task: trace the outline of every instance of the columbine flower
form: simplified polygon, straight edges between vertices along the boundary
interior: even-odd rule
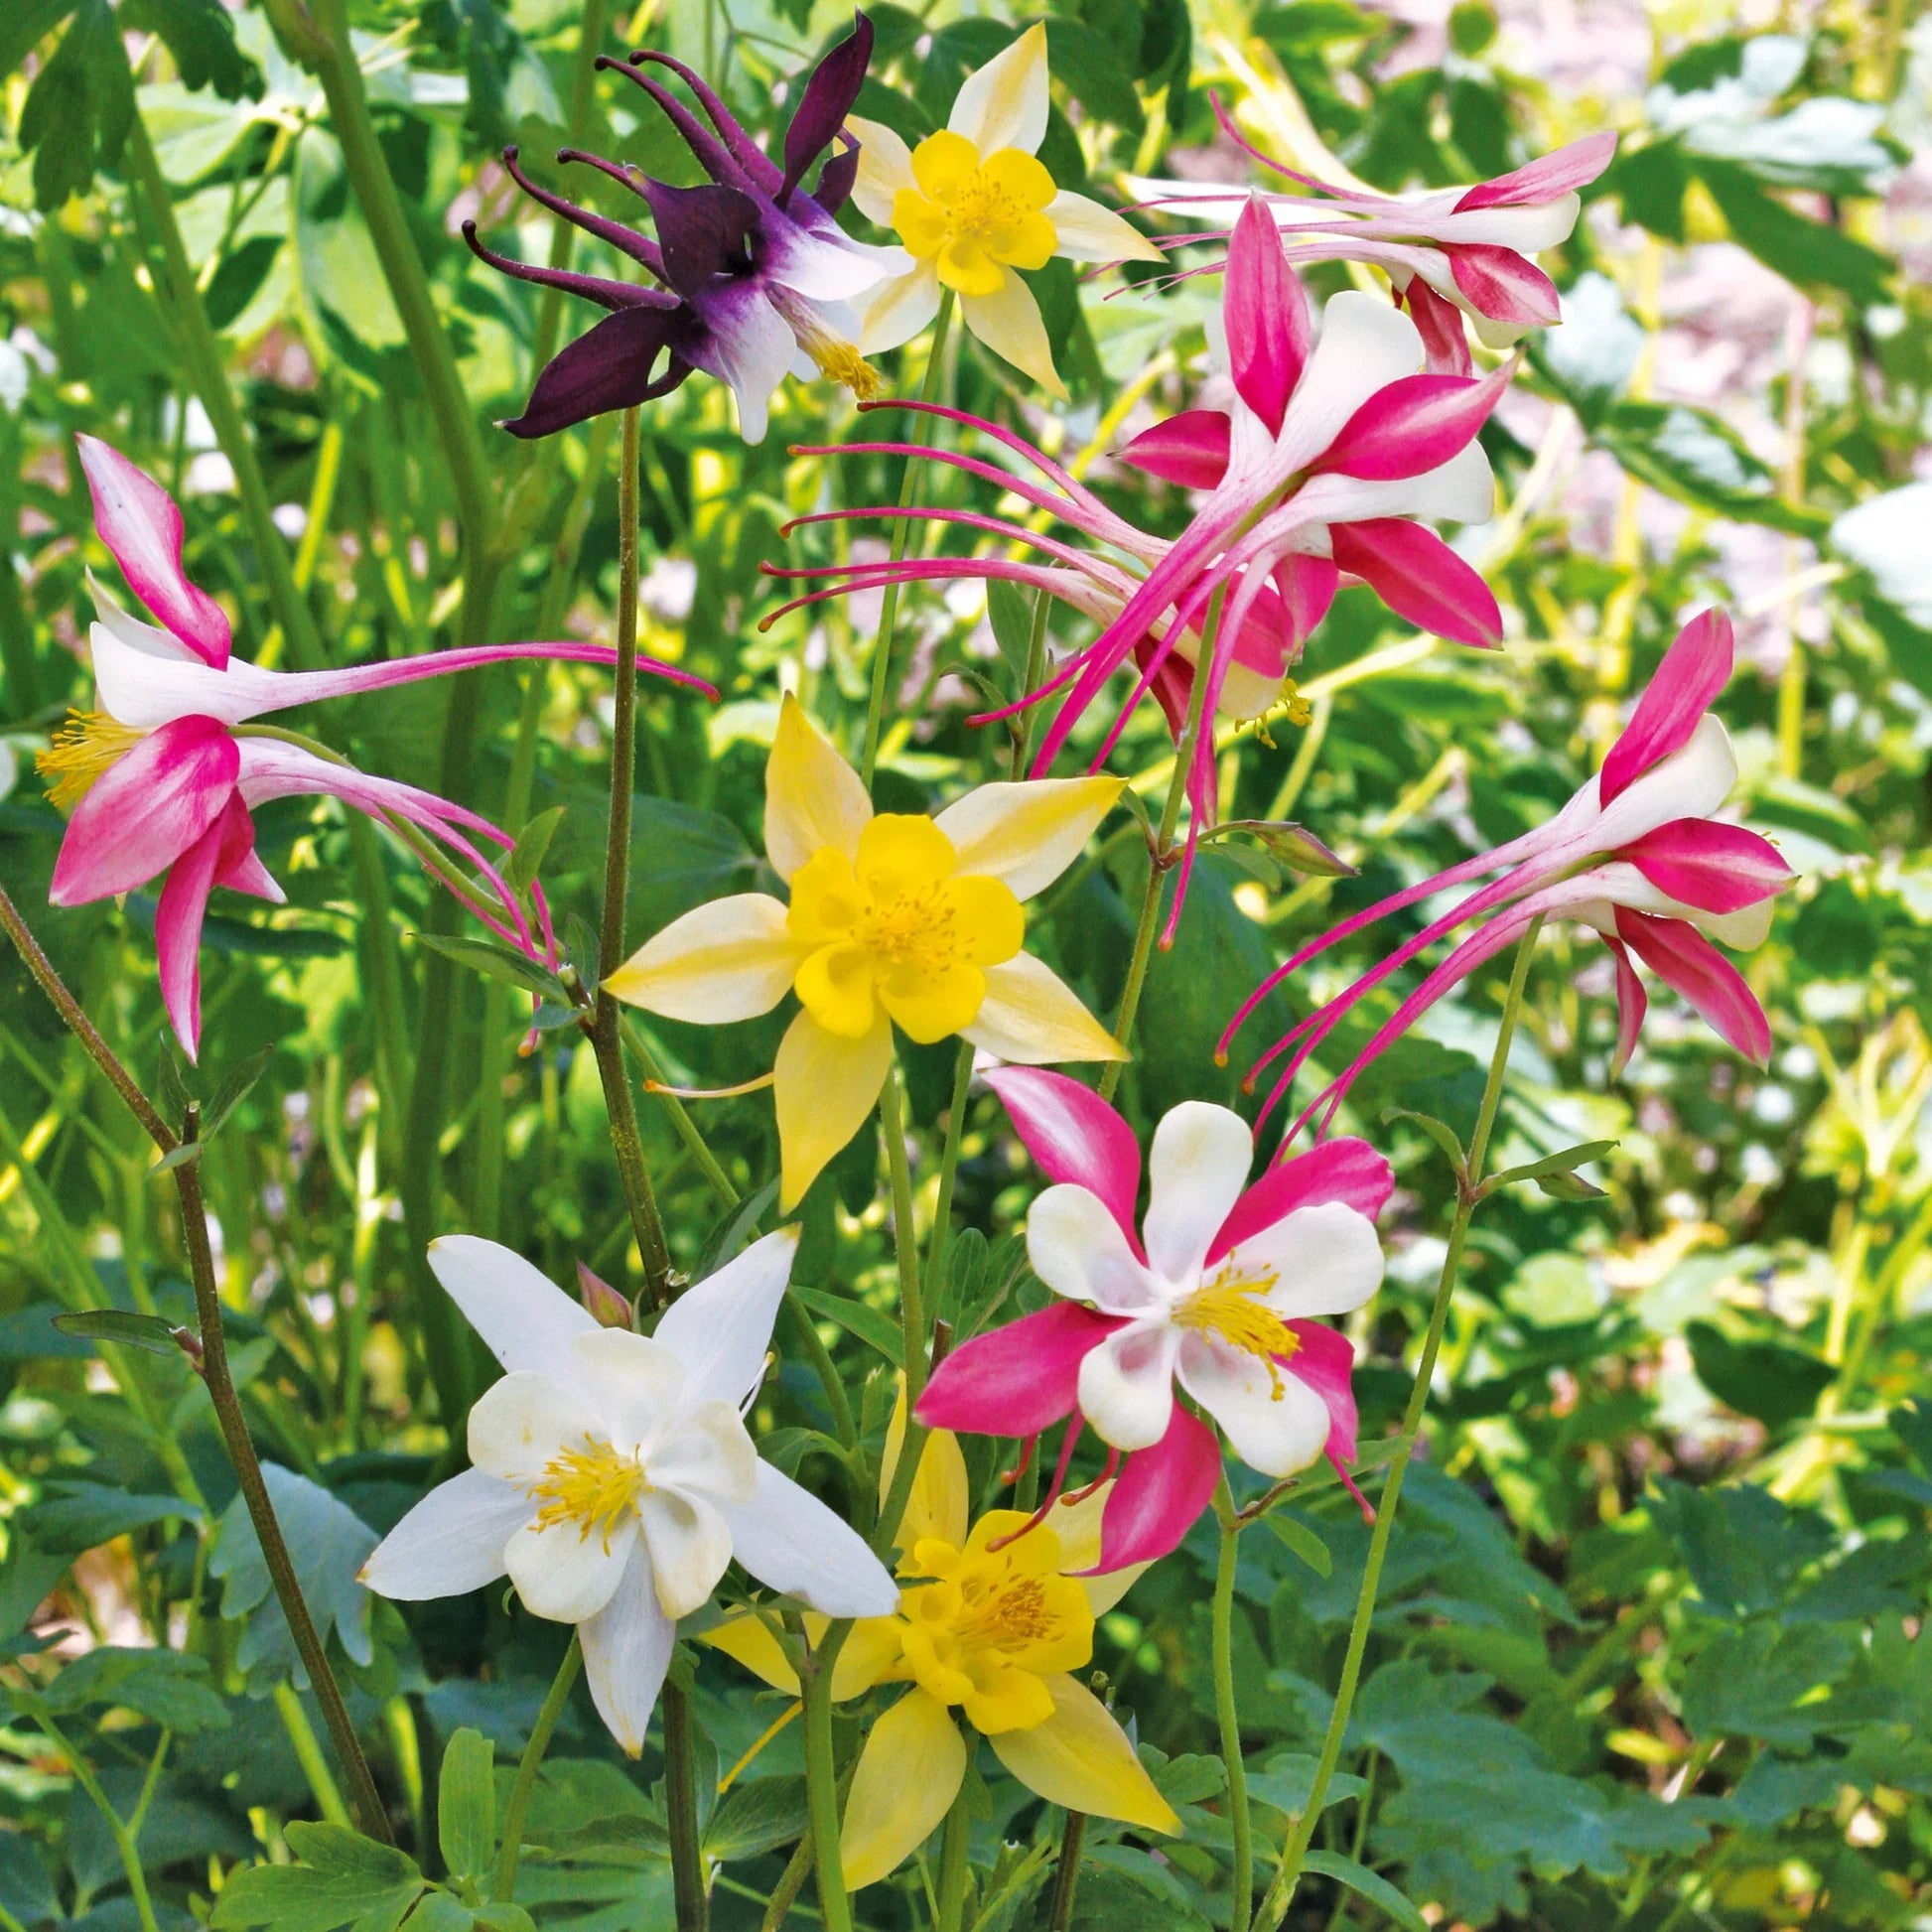
[[[887,1876],[936,1829],[956,1797],[974,1748],[952,1713],[985,1737],[1009,1773],[1047,1802],[1167,1835],[1179,1831],[1179,1821],[1153,1784],[1121,1725],[1073,1673],[1090,1661],[1095,1618],[1118,1602],[1139,1570],[1097,1578],[1084,1575],[1098,1559],[1105,1484],[1035,1519],[1017,1511],[991,1511],[970,1524],[969,1480],[956,1438],[941,1430],[928,1437],[897,1543],[902,1586],[896,1614],[856,1624],[835,1666],[830,1695],[843,1702],[886,1682],[911,1687],[868,1730],[846,1805],[841,1846],[844,1880],[855,1890]],[[732,1620],[706,1637],[776,1688],[797,1696],[799,1680],[770,1632],[756,1616]],[[890,1486],[899,1448],[897,1418],[882,1471],[882,1498]],[[815,1642],[823,1627],[808,1617],[807,1633]]]
[[[1127,1458],[1104,1511],[1102,1567],[1148,1562],[1173,1549],[1210,1499],[1221,1468],[1214,1433],[1174,1398],[1175,1384],[1219,1425],[1240,1459],[1272,1478],[1294,1474],[1326,1452],[1344,1478],[1355,1449],[1356,1413],[1349,1382],[1353,1353],[1344,1336],[1311,1318],[1355,1310],[1377,1290],[1384,1264],[1373,1222],[1393,1187],[1388,1163],[1362,1140],[1339,1139],[1268,1170],[1249,1187],[1253,1134],[1235,1113],[1210,1103],[1184,1102],[1165,1115],[1150,1146],[1150,1200],[1139,1233],[1134,1221],[1142,1162],[1134,1132],[1112,1107],[1064,1076],[1028,1069],[999,1069],[988,1075],[1037,1165],[1058,1183],[1035,1199],[1028,1216],[1028,1251],[1035,1276],[1064,1302],[959,1345],[936,1368],[916,1408],[926,1425],[1028,1439],[1074,1414]],[[1060,1453],[1064,1473],[1078,1424]]]
[[[783,139],[783,167],[767,157],[701,77],[668,55],[644,50],[627,63],[598,59],[645,91],[672,122],[711,181],[695,188],[671,187],[634,169],[575,150],[561,151],[560,163],[586,162],[638,195],[651,209],[657,239],[548,193],[519,171],[515,149],[506,150],[504,164],[526,195],[645,267],[665,287],[651,287],[521,263],[483,247],[469,221],[463,234],[479,256],[504,273],[579,295],[614,313],[560,352],[540,372],[525,413],[503,426],[522,438],[547,435],[593,416],[666,395],[697,367],[733,388],[745,441],[757,444],[766,432],[769,398],[786,372],[823,375],[869,397],[878,383],[855,344],[860,324],[850,301],[904,267],[902,252],[852,241],[832,218],[850,194],[857,161],[850,144],[823,164],[814,195],[800,186],[812,163],[839,139],[865,75],[873,41],[872,23],[860,13],[853,33],[815,68]],[[648,64],[663,67],[685,80],[713,125],[709,129],[646,70]]]
[[[864,1123],[889,1074],[895,1025],[923,1045],[955,1034],[1003,1059],[1032,1063],[1125,1058],[1124,1050],[1048,968],[1024,951],[1025,903],[1070,866],[1122,787],[1113,777],[979,786],[936,816],[875,813],[862,782],[791,697],[785,697],[766,774],[765,844],[770,863],[790,889],[790,905],[761,893],[731,897],[696,909],[658,933],[606,983],[614,996],[669,1018],[712,1025],[758,1017],[795,989],[801,1006],[778,1050],[773,1077],[782,1162],[781,1203],[790,1206]]]
[[[440,1485],[409,1511],[366,1561],[360,1579],[380,1594],[409,1601],[471,1591],[506,1575],[533,1615],[577,1625],[593,1699],[616,1738],[632,1757],[639,1753],[675,1640],[675,1622],[703,1605],[734,1557],[754,1578],[830,1615],[878,1616],[897,1600],[892,1579],[855,1531],[758,1454],[741,1417],[759,1383],[798,1238],[788,1229],[765,1237],[673,1303],[650,1337],[604,1325],[511,1250],[474,1237],[446,1237],[430,1245],[429,1261],[440,1282],[507,1372],[472,1408],[467,1429],[472,1468]]]
[[[1301,949],[1265,980],[1229,1023],[1220,1051],[1271,988],[1335,942],[1393,912],[1493,873],[1500,875],[1426,926],[1293,1030],[1256,1064],[1255,1072],[1293,1048],[1267,1105],[1274,1106],[1310,1055],[1362,996],[1442,937],[1476,919],[1482,922],[1402,1004],[1340,1075],[1311,1101],[1297,1126],[1324,1107],[1328,1119],[1362,1068],[1459,981],[1518,937],[1536,917],[1562,916],[1598,930],[1616,960],[1621,1027],[1611,1075],[1619,1074],[1634,1044],[1647,1003],[1630,952],[1683,995],[1730,1045],[1761,1064],[1770,1050],[1769,1025],[1753,993],[1710,940],[1749,950],[1768,933],[1772,900],[1794,878],[1773,846],[1757,833],[1716,817],[1735,783],[1736,765],[1726,732],[1708,709],[1730,675],[1733,634],[1726,614],[1713,609],[1692,620],[1674,640],[1601,767],[1546,825],[1366,907]]]
[[[96,527],[136,596],[164,628],[141,623],[99,596],[91,639],[97,710],[74,714],[38,760],[56,804],[72,810],[49,891],[52,903],[71,906],[138,889],[166,872],[156,922],[161,987],[171,1022],[192,1060],[198,1049],[200,1016],[199,939],[209,894],[216,885],[279,903],[284,896],[255,853],[251,808],[278,796],[328,794],[384,821],[405,821],[441,841],[487,880],[499,909],[466,897],[465,904],[494,931],[533,957],[550,956],[550,935],[540,888],[533,892],[542,937],[532,936],[517,897],[472,837],[509,850],[514,840],[478,814],[413,786],[368,775],[277,736],[250,736],[246,721],[295,705],[423,679],[508,659],[546,657],[610,665],[617,659],[611,647],[576,643],[524,643],[444,651],[333,671],[281,673],[231,659],[230,624],[218,606],[182,573],[182,513],[162,486],[106,444],[82,435],[75,440],[92,495]],[[686,672],[640,657],[638,667],[709,690]]]
[[[1049,101],[1046,29],[1037,23],[961,85],[946,127],[911,150],[887,126],[854,117],[849,121],[861,144],[853,201],[872,220],[897,232],[915,266],[866,297],[861,345],[869,354],[897,347],[927,327],[938,311],[942,288],[956,292],[965,324],[982,343],[1059,397],[1067,394],[1055,370],[1037,303],[1017,271],[1041,269],[1055,255],[1075,261],[1161,260],[1161,252],[1119,216],[1084,197],[1058,189],[1035,153],[1046,130]]]
[[[1244,139],[1215,102],[1223,129],[1264,167],[1298,184],[1306,193],[1274,193],[1261,198],[1289,243],[1289,258],[1301,265],[1346,258],[1381,267],[1414,316],[1430,348],[1431,367],[1467,375],[1472,363],[1457,309],[1471,317],[1479,339],[1490,347],[1505,346],[1529,330],[1560,322],[1558,291],[1529,257],[1569,238],[1582,207],[1577,191],[1595,180],[1609,164],[1618,138],[1611,132],[1596,133],[1493,180],[1472,186],[1399,196],[1340,190],[1263,156]],[[1135,180],[1131,189],[1150,207],[1207,224],[1207,233],[1178,237],[1170,247],[1231,229],[1250,196],[1247,190],[1170,180]]]

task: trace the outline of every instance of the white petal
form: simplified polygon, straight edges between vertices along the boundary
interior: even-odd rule
[[[691,1613],[705,1603],[729,1564],[732,1553],[732,1535],[721,1511],[704,1499],[661,1488],[647,1492],[638,1499],[638,1522],[649,1554],[657,1604],[666,1616],[675,1619]]]
[[[1278,1284],[1264,1299],[1275,1311],[1289,1319],[1343,1313],[1362,1306],[1377,1290],[1383,1277],[1384,1257],[1372,1220],[1344,1202],[1328,1202],[1298,1208],[1240,1245],[1228,1258],[1229,1271],[1236,1276],[1273,1272]]]
[[[1488,520],[1494,513],[1494,482],[1489,462],[1479,443],[1471,442],[1453,459],[1418,477],[1388,481],[1367,481],[1330,473],[1312,478],[1292,499],[1292,511],[1297,522],[1315,519],[1328,523],[1400,516],[1474,524]]]
[[[1281,1372],[1279,1396],[1263,1359],[1192,1334],[1180,1348],[1177,1370],[1182,1386],[1213,1417],[1242,1460],[1265,1475],[1281,1477],[1311,1465],[1323,1450],[1330,1425],[1329,1413],[1317,1394],[1288,1371]]]
[[[858,172],[850,199],[870,220],[884,227],[893,228],[894,197],[900,190],[916,187],[909,150],[901,137],[891,127],[850,114],[845,125],[860,143]]]
[[[761,1238],[716,1273],[685,1291],[662,1316],[653,1332],[654,1340],[674,1350],[684,1363],[686,1399],[693,1402],[717,1397],[738,1405],[759,1381],[798,1244],[799,1230],[789,1227]]]
[[[900,249],[875,248],[849,241],[835,229],[837,239],[793,226],[773,243],[767,262],[767,272],[779,283],[812,301],[842,301],[857,297],[890,276],[906,272],[911,258]]]
[[[998,878],[1024,902],[1058,878],[1078,857],[1090,835],[1112,807],[1123,787],[1119,780],[1104,776],[987,783],[970,790],[939,813],[934,822],[956,847],[958,873]]]
[[[901,345],[926,329],[938,312],[941,294],[936,268],[931,260],[918,263],[910,273],[879,286],[860,305],[864,323],[858,346],[865,355],[882,353]]]
[[[741,437],[749,445],[761,443],[768,424],[769,399],[785,375],[797,345],[790,326],[768,301],[760,297],[744,303],[741,315],[727,328],[714,324],[714,340],[726,379],[738,403]]]
[[[1209,1247],[1245,1187],[1253,1158],[1253,1136],[1247,1125],[1232,1110],[1210,1103],[1189,1100],[1173,1108],[1158,1125],[1149,1152],[1150,1201],[1142,1230],[1150,1264],[1156,1274],[1175,1286],[1191,1287],[1198,1277]]]
[[[219,672],[167,632],[133,619],[103,598],[98,599],[98,620],[89,629],[99,708],[123,724],[149,731],[183,716],[204,715],[231,725],[277,706],[276,684],[280,674],[259,670],[235,657]]]
[[[676,1352],[658,1340],[623,1329],[597,1326],[573,1342],[574,1389],[579,1392],[579,1413],[588,1406],[596,1411],[597,1423],[586,1422],[584,1427],[624,1453],[652,1444],[677,1423],[687,1403],[684,1364]]]
[[[400,1600],[418,1600],[465,1593],[487,1585],[504,1574],[504,1551],[511,1536],[531,1519],[535,1508],[523,1489],[478,1469],[469,1469],[433,1489],[398,1522],[365,1562],[357,1580],[381,1595]]]
[[[1089,1189],[1073,1182],[1050,1186],[1035,1199],[1028,1213],[1027,1237],[1030,1262],[1040,1281],[1056,1294],[1093,1305],[1108,1313],[1134,1315],[1165,1307],[1165,1300],[1107,1206]]]
[[[1042,316],[1031,288],[1018,272],[1008,269],[1000,289],[990,294],[966,294],[960,298],[960,313],[968,328],[978,340],[1063,401],[1068,393],[1054,365]]]
[[[1083,1356],[1078,1377],[1079,1408],[1104,1442],[1123,1450],[1151,1448],[1165,1436],[1172,1418],[1173,1365],[1178,1343],[1178,1331],[1164,1323],[1142,1322],[1116,1332]]]
[[[564,1449],[576,1449],[603,1428],[602,1418],[580,1390],[531,1371],[514,1371],[493,1384],[473,1406],[468,1421],[468,1448],[473,1464],[487,1474],[529,1487]]]
[[[737,1559],[752,1576],[771,1589],[797,1598],[834,1617],[892,1615],[897,1604],[897,1586],[864,1540],[830,1508],[761,1459],[758,1464],[756,1493],[749,1503],[722,1506]]]
[[[948,120],[949,129],[973,142],[983,158],[1010,147],[1031,155],[1036,152],[1046,128],[1049,101],[1047,40],[1044,24],[1035,24],[986,66],[971,73],[961,85]]]
[[[608,1535],[600,1531],[585,1534],[576,1523],[564,1522],[541,1528],[526,1526],[513,1534],[504,1550],[505,1567],[523,1604],[534,1614],[554,1621],[581,1622],[605,1608],[624,1572],[638,1528],[636,1517],[626,1513],[613,1525]]]
[[[1428,222],[1427,232],[1432,239],[1457,244],[1480,243],[1503,246],[1529,256],[1559,245],[1571,235],[1581,208],[1580,196],[1569,192],[1547,203],[1494,207],[1437,215]]]
[[[1694,920],[1711,937],[1735,950],[1750,951],[1761,945],[1768,936],[1774,915],[1775,899],[1767,898],[1727,914],[1717,914],[1699,910],[1693,914]]]
[[[1360,406],[1389,383],[1420,371],[1425,357],[1420,335],[1408,317],[1390,302],[1348,289],[1329,298],[1324,308],[1319,337],[1291,398],[1278,441],[1281,462],[1298,468],[1321,453]]]
[[[586,1676],[597,1709],[620,1745],[633,1758],[639,1755],[675,1643],[675,1628],[657,1604],[647,1552],[641,1538],[632,1538],[629,1559],[606,1606],[579,1626]]]
[[[1590,836],[1597,850],[1612,851],[1674,819],[1708,817],[1725,802],[1736,780],[1737,766],[1728,736],[1721,722],[1708,713],[1700,720],[1690,742],[1639,776],[1604,809]]]
[[[652,1449],[645,1463],[649,1484],[718,1504],[751,1502],[756,1490],[758,1455],[735,1404],[713,1398],[686,1411]]]
[[[804,952],[789,935],[784,904],[767,894],[741,894],[704,903],[670,922],[603,983],[612,996],[670,1019],[709,1025],[737,1022],[767,1014],[789,991]]]
[[[476,1237],[456,1235],[433,1240],[428,1247],[428,1265],[471,1325],[506,1370],[533,1370],[564,1381],[573,1373],[570,1343],[577,1334],[596,1329],[596,1321],[578,1302],[563,1293],[529,1262],[502,1245]]]
[[[1056,229],[1057,241],[1055,253],[1072,261],[1109,262],[1125,259],[1164,261],[1164,253],[1116,212],[1083,196],[1061,190],[1043,211]]]

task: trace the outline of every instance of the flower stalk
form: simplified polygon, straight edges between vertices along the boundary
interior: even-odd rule
[[[528,1806],[549,1742],[582,1667],[582,1641],[575,1632],[550,1686],[526,1743],[503,1818],[501,1842],[492,1879],[492,1897],[499,1903],[513,1902],[517,1866]]]
[[[1230,1932],[1248,1932],[1253,1904],[1253,1861],[1251,1828],[1232,1655],[1233,1597],[1242,1520],[1234,1507],[1228,1482],[1223,1474],[1214,1500],[1220,1540],[1211,1617],[1212,1671],[1221,1753],[1227,1781],[1228,1813],[1233,1849]]]

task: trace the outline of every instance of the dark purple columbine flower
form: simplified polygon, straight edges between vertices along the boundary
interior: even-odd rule
[[[480,257],[507,274],[574,293],[612,312],[606,320],[555,355],[540,373],[524,413],[503,426],[522,438],[548,435],[590,417],[661,397],[699,368],[733,388],[746,442],[763,439],[770,396],[785,373],[830,376],[864,398],[876,393],[877,377],[858,352],[859,320],[850,300],[907,267],[903,251],[854,242],[833,219],[857,176],[858,147],[843,125],[865,75],[873,44],[872,23],[860,12],[852,35],[831,50],[812,72],[783,139],[783,166],[765,154],[704,79],[670,56],[645,49],[624,62],[599,60],[648,93],[688,144],[710,182],[680,189],[648,178],[632,167],[567,148],[558,161],[591,165],[636,194],[650,208],[655,237],[553,195],[527,178],[508,149],[504,165],[529,197],[644,267],[656,287],[520,263],[482,246],[470,221],[464,236]],[[661,67],[686,82],[710,126],[646,69]],[[814,162],[837,144],[808,195],[801,183]]]

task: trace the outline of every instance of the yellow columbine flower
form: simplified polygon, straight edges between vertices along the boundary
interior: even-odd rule
[[[874,354],[902,345],[934,320],[944,287],[957,293],[964,321],[981,342],[1057,395],[1064,396],[1035,300],[1016,270],[1037,270],[1055,255],[1084,262],[1163,259],[1160,251],[1121,217],[1085,197],[1059,190],[1035,154],[1047,126],[1048,78],[1046,27],[1037,23],[962,84],[946,127],[911,150],[891,128],[850,115],[847,124],[862,144],[853,200],[871,219],[896,231],[916,264],[908,274],[881,284],[862,300],[862,351]]]
[[[668,1018],[712,1025],[758,1017],[795,990],[802,1008],[781,1041],[773,1072],[781,1150],[781,1211],[788,1209],[866,1121],[891,1068],[894,1025],[922,1044],[956,1035],[1005,1060],[1034,1064],[1125,1058],[1124,1050],[1048,968],[1024,951],[1025,903],[1069,867],[1122,788],[1113,776],[988,784],[968,793],[936,816],[875,813],[864,785],[793,698],[785,697],[766,774],[765,844],[770,863],[790,889],[790,905],[761,893],[734,896],[697,908],[658,933],[606,983],[614,996]]]
[[[902,1587],[897,1614],[858,1621],[836,1664],[830,1691],[835,1701],[852,1699],[885,1682],[911,1687],[871,1728],[856,1769],[842,1822],[842,1860],[846,1883],[855,1890],[889,1874],[936,1829],[955,1798],[974,1747],[952,1713],[988,1741],[1010,1774],[1050,1803],[1162,1833],[1178,1832],[1180,1822],[1154,1785],[1117,1721],[1072,1673],[1090,1662],[1095,1618],[1114,1606],[1146,1565],[1096,1577],[1077,1575],[1099,1561],[1101,1518],[1111,1484],[1055,1506],[1036,1527],[1018,1511],[990,1511],[969,1526],[969,1481],[955,1437],[941,1430],[928,1437],[897,1542]],[[775,1687],[797,1696],[798,1679],[766,1624],[747,1614],[714,1629],[704,1638]],[[887,1446],[881,1496],[889,1489],[902,1431],[902,1406]],[[829,1619],[810,1614],[806,1633],[816,1643]]]

